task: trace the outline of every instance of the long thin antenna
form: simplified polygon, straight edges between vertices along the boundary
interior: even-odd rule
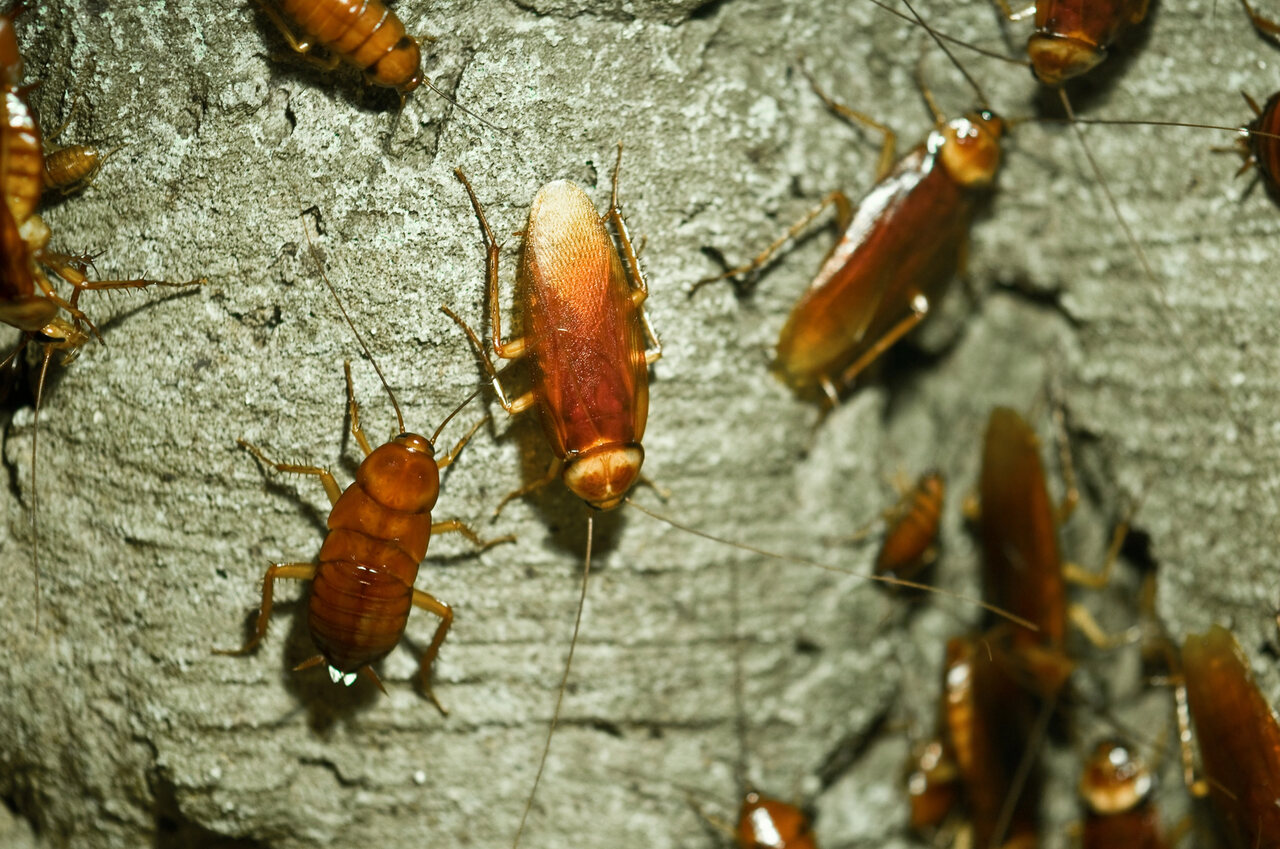
[[[1184,337],[1175,311],[1169,302],[1165,286],[1155,274],[1142,247],[1121,211],[1119,205],[1086,141],[1084,134],[1077,121],[1065,88],[1058,88],[1059,96],[1067,116],[1093,173],[1125,237],[1138,260],[1146,277],[1155,290],[1155,300],[1169,322],[1173,332],[1180,340]],[[1183,344],[1185,351],[1212,388],[1228,402],[1231,407],[1230,395],[1215,379],[1195,348]]]
[[[1256,137],[1280,140],[1280,135],[1257,130],[1252,130],[1244,126],[1231,126],[1189,122],[1154,120],[1079,118],[1036,117],[1032,119],[1038,123],[1071,123],[1081,125],[1092,125],[1180,127],[1226,131],[1244,137]]]
[[[557,727],[581,625],[590,571],[593,542],[593,531],[594,513],[588,512],[586,547],[580,594],[569,651],[559,686],[555,706],[538,767],[533,784],[521,817],[520,823],[512,844],[513,849],[518,849],[523,832],[535,798],[548,758],[554,733]]]
[[[434,446],[437,439],[447,424],[478,395],[483,385],[479,385],[458,405],[450,412],[433,433],[429,441]]]
[[[990,108],[990,102],[980,86],[959,61],[946,45],[943,38],[928,24],[920,16],[908,0],[901,0],[915,19],[930,35],[968,82],[975,92],[984,108]]]
[[[455,99],[436,86],[430,79],[424,76],[422,82],[439,96],[467,115],[488,127],[509,137],[514,138],[514,133],[485,119],[461,104]],[[403,102],[401,108],[403,111]]]
[[[629,498],[624,499],[626,504],[649,517],[696,536],[734,548],[756,554],[760,556],[808,566],[839,574],[849,575],[863,580],[935,593],[975,605],[1011,622],[1034,632],[1040,630],[1038,626],[1028,620],[975,597],[918,582],[891,577],[857,572],[797,556],[784,554],[734,541],[702,531],[650,510]]]
[[[400,433],[406,433],[406,426],[400,406],[374,355],[348,314],[334,286],[328,277],[310,236],[305,217],[306,212],[317,208],[313,206],[304,211],[300,216],[300,222],[312,257],[325,283],[332,295],[343,317],[348,324],[375,370],[390,399],[396,414]]]
[[[984,56],[1025,68],[1030,67],[1028,62],[963,40],[933,29],[936,37]],[[874,4],[889,13],[914,24],[920,21],[918,16],[914,17],[903,13],[880,0],[869,0]]]
[[[38,557],[39,530],[38,523],[37,459],[37,448],[39,417],[44,387],[53,351],[52,345],[46,344],[45,350],[36,392],[33,417],[31,461],[32,465],[31,478],[31,518],[32,540],[32,559],[35,582],[36,601],[35,608],[35,629],[39,631],[41,606],[40,601],[40,575]]]

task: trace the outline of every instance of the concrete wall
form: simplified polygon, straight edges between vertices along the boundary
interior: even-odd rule
[[[272,632],[251,658],[211,656],[243,640],[267,562],[314,557],[328,506],[314,480],[267,475],[234,441],[248,437],[279,457],[331,465],[345,485],[359,456],[344,432],[343,358],[351,358],[370,436],[384,438],[394,422],[385,397],[300,243],[299,205],[322,210],[318,251],[416,428],[429,432],[481,377],[470,350],[439,304],[481,321],[484,262],[475,220],[451,169],[465,168],[504,241],[504,303],[528,203],[543,182],[570,177],[604,205],[615,142],[625,141],[621,197],[653,286],[649,310],[668,348],[654,372],[645,471],[672,494],[665,505],[643,488],[637,499],[702,530],[864,571],[875,545],[840,543],[894,499],[891,475],[939,465],[951,478],[940,585],[974,593],[977,557],[958,505],[976,479],[981,429],[993,403],[1029,409],[1049,374],[1061,383],[1087,501],[1063,534],[1068,555],[1094,564],[1129,497],[1144,497],[1136,522],[1160,571],[1162,610],[1176,635],[1217,621],[1235,626],[1272,695],[1280,683],[1261,650],[1273,637],[1276,420],[1275,205],[1210,148],[1231,138],[1202,131],[1093,127],[1087,136],[1155,272],[1146,278],[1066,127],[1027,123],[1015,129],[990,214],[975,227],[967,286],[958,285],[924,340],[928,354],[901,355],[823,423],[764,369],[785,315],[830,242],[822,231],[783,257],[748,298],[718,285],[687,299],[687,284],[718,269],[704,248],[741,261],[834,187],[859,197],[872,183],[877,139],[827,114],[796,68],[799,54],[835,96],[898,127],[905,149],[931,126],[911,78],[919,56],[945,110],[969,108],[974,95],[919,30],[869,4],[765,1],[398,2],[410,31],[438,36],[425,67],[441,88],[511,134],[497,134],[423,89],[395,125],[394,96],[284,60],[284,42],[250,3],[74,1],[25,14],[18,24],[44,125],[57,125],[77,91],[85,102],[65,138],[124,145],[89,189],[46,210],[58,248],[98,251],[101,277],[209,278],[202,290],[84,298],[106,339],[50,379],[39,427],[41,622],[36,630],[30,534],[32,409],[19,390],[3,436],[8,487],[2,487],[0,733],[0,841],[13,846],[503,846],[511,840],[535,767],[570,634],[583,546],[584,510],[557,485],[487,521],[496,501],[547,462],[536,423],[509,423],[500,408],[446,476],[437,513],[520,539],[478,555],[453,535],[434,540],[417,585],[454,605],[458,618],[435,670],[444,719],[412,687],[434,620],[419,611],[382,671],[390,696],[289,670],[311,653],[299,587],[282,585]],[[916,611],[851,577],[752,556],[692,537],[625,509],[598,521],[596,569],[562,724],[525,846],[701,847],[723,840],[691,808],[731,818],[740,759],[762,788],[817,804],[823,846],[886,846],[904,842],[898,771],[910,734],[927,731],[944,638],[977,620],[973,606],[942,598]],[[1234,3],[1189,2],[1166,7],[1077,104],[1088,115],[1239,123],[1249,115],[1236,90],[1270,94],[1280,53],[1256,37]],[[1162,693],[1139,699],[1131,650],[1087,661],[1083,690],[1147,708],[1148,743],[1167,727]],[[937,27],[1011,53],[1026,35],[983,2],[924,4]],[[1033,114],[1037,92],[1025,69],[960,54],[1005,115]],[[1115,629],[1133,620],[1133,568],[1088,602]],[[1053,817],[1072,819],[1073,754],[1056,749]],[[743,662],[746,751],[735,734],[734,658]],[[1108,724],[1095,709],[1081,709],[1081,746]]]

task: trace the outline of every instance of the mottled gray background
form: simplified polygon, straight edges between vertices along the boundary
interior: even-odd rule
[[[645,235],[651,313],[668,349],[654,373],[645,470],[673,494],[665,505],[643,488],[636,497],[698,528],[862,571],[874,546],[840,543],[895,498],[889,479],[936,464],[951,477],[940,584],[974,592],[976,559],[958,504],[975,479],[983,420],[996,402],[1030,410],[1048,374],[1060,381],[1087,502],[1064,531],[1064,549],[1078,561],[1098,563],[1112,521],[1140,494],[1138,559],[1159,565],[1162,610],[1177,636],[1215,621],[1235,626],[1269,694],[1280,688],[1268,647],[1280,585],[1270,574],[1277,506],[1275,205],[1210,148],[1231,138],[1201,131],[1095,127],[1087,135],[1153,265],[1159,288],[1143,275],[1067,129],[1031,123],[1016,128],[991,213],[975,227],[969,274],[923,340],[930,353],[898,356],[810,436],[816,413],[765,372],[770,344],[829,242],[821,231],[782,258],[748,299],[716,285],[687,300],[686,284],[718,269],[705,247],[738,261],[757,250],[832,187],[859,196],[870,186],[878,140],[829,116],[795,68],[800,54],[834,95],[895,125],[909,146],[931,125],[911,78],[923,34],[868,3],[664,0],[401,0],[395,7],[412,32],[436,35],[425,69],[444,89],[513,135],[495,134],[425,90],[414,94],[393,133],[394,96],[270,56],[285,44],[248,3],[78,1],[24,14],[18,26],[44,124],[57,125],[77,90],[85,102],[65,139],[124,144],[91,188],[46,210],[58,248],[99,251],[102,276],[209,277],[199,292],[85,297],[107,340],[52,377],[40,421],[42,621],[35,631],[30,528],[32,409],[20,389],[4,429],[0,589],[6,662],[0,676],[0,839],[5,846],[502,846],[510,841],[532,776],[567,648],[583,544],[583,509],[557,486],[485,523],[495,501],[547,461],[536,424],[495,419],[447,475],[438,511],[520,539],[477,556],[456,536],[435,540],[417,585],[454,604],[458,619],[437,665],[437,693],[453,714],[443,719],[411,685],[434,620],[419,612],[382,670],[390,696],[289,669],[311,653],[297,586],[282,585],[273,631],[251,658],[210,655],[242,640],[269,560],[307,560],[318,550],[328,503],[314,480],[268,476],[234,442],[244,435],[278,456],[330,464],[345,485],[358,456],[344,432],[342,360],[351,357],[371,436],[391,430],[391,410],[300,244],[299,201],[323,212],[319,251],[417,429],[429,432],[481,375],[441,302],[481,320],[483,259],[476,224],[451,168],[465,168],[505,241],[504,302],[527,205],[541,183],[570,177],[604,205],[615,142],[625,141],[622,194],[632,233]],[[971,606],[944,599],[916,613],[854,578],[748,556],[623,510],[599,522],[598,558],[564,720],[526,838],[526,846],[705,847],[725,840],[692,810],[732,817],[737,763],[774,794],[815,803],[824,847],[904,844],[898,771],[910,738],[928,731],[944,639],[977,619]],[[1248,113],[1236,90],[1270,93],[1280,53],[1256,37],[1233,2],[1165,6],[1078,104],[1085,114],[1240,123]],[[1008,52],[1026,35],[977,0],[922,6],[937,27]],[[962,53],[996,107],[1013,116],[1035,112],[1036,90],[1025,70]],[[1085,660],[1084,691],[1109,696],[1120,713],[1139,701],[1132,650]],[[1071,744],[1055,748],[1052,842],[1064,844],[1076,767]],[[1134,567],[1126,566],[1117,585],[1085,600],[1117,630],[1133,619]],[[934,47],[925,70],[946,110],[969,108],[974,96]],[[744,664],[746,751],[735,734],[734,658]],[[1142,720],[1149,745],[1170,733],[1158,691]],[[1078,749],[1110,726],[1095,707],[1080,709]],[[1178,807],[1182,788],[1167,783],[1161,799]]]

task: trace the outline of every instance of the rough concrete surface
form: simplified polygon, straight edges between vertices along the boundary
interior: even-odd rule
[[[45,847],[232,846],[501,846],[510,843],[531,781],[567,649],[583,549],[584,509],[556,485],[487,521],[495,502],[548,461],[536,422],[508,422],[500,408],[446,476],[437,512],[519,540],[478,554],[454,534],[433,541],[417,585],[454,605],[458,617],[435,669],[444,718],[413,687],[416,664],[435,623],[420,611],[381,670],[389,696],[290,669],[311,653],[299,586],[280,585],[273,630],[251,657],[212,656],[244,640],[267,562],[312,559],[321,543],[328,501],[313,479],[266,474],[234,441],[243,435],[281,458],[331,465],[345,486],[359,455],[345,432],[342,359],[351,358],[370,436],[391,431],[392,411],[304,249],[297,211],[319,207],[318,252],[403,403],[410,427],[429,432],[482,376],[442,302],[483,326],[483,259],[476,222],[451,168],[465,169],[503,240],[504,307],[528,202],[545,181],[573,178],[604,206],[616,141],[623,140],[622,199],[653,287],[648,307],[667,347],[653,374],[645,470],[671,497],[641,488],[635,498],[700,529],[862,572],[875,545],[843,542],[895,498],[890,478],[936,464],[951,478],[940,585],[975,593],[976,553],[958,506],[976,478],[981,428],[993,403],[1030,409],[1049,374],[1060,382],[1086,502],[1064,530],[1064,550],[1096,564],[1114,519],[1139,495],[1137,555],[1159,568],[1162,611],[1176,636],[1217,621],[1235,627],[1268,693],[1275,695],[1272,554],[1277,507],[1274,283],[1277,207],[1211,148],[1230,137],[1201,131],[1093,126],[1087,137],[1156,274],[1146,279],[1067,128],[1034,123],[1016,127],[991,211],[975,227],[967,285],[958,285],[917,353],[900,353],[810,435],[817,412],[766,373],[770,345],[830,240],[822,230],[782,257],[747,298],[720,284],[687,299],[686,285],[719,269],[707,247],[736,262],[755,252],[833,187],[857,197],[871,185],[878,139],[827,114],[796,68],[799,54],[835,96],[898,127],[904,149],[930,127],[911,75],[925,45],[919,30],[867,3],[636,0],[608,3],[401,0],[395,7],[412,32],[434,35],[425,70],[463,105],[511,132],[499,135],[422,89],[395,125],[395,96],[282,59],[285,43],[250,3],[70,1],[27,12],[18,26],[44,124],[57,125],[77,92],[84,102],[65,138],[123,144],[92,187],[46,209],[58,248],[97,251],[100,276],[208,277],[202,290],[84,298],[107,339],[50,378],[39,426],[41,620],[36,630],[31,560],[31,394],[15,391],[4,431],[0,588],[6,656],[0,686],[0,845]],[[663,849],[720,845],[725,838],[694,811],[731,818],[740,761],[761,788],[815,805],[823,847],[908,845],[898,773],[910,736],[928,730],[944,638],[978,619],[971,604],[935,598],[916,611],[849,576],[747,555],[623,510],[599,519],[594,576],[564,716],[524,845]],[[1188,2],[1164,7],[1076,101],[1082,114],[1241,123],[1249,114],[1236,92],[1270,93],[1280,52],[1256,37],[1232,3]],[[1026,34],[977,1],[924,4],[922,12],[945,31],[1013,52]],[[1085,680],[1097,666],[1131,673],[1095,687],[1123,711],[1144,702],[1149,743],[1168,727],[1165,694],[1141,695],[1128,653],[1087,653]],[[994,105],[1010,116],[1034,113],[1037,91],[1025,70],[961,53]],[[1064,845],[1073,810],[1073,747],[1054,748],[1050,845]],[[1116,586],[1086,600],[1114,629],[1132,622],[1136,569],[1126,563]],[[969,108],[974,96],[935,47],[925,72],[945,110]],[[1079,748],[1109,726],[1097,709],[1081,709]],[[745,752],[735,731],[735,661],[742,664]],[[1176,809],[1183,791],[1169,782],[1161,799]]]

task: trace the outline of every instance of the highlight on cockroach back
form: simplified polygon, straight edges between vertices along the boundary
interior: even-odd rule
[[[298,666],[295,671],[324,664],[332,681],[351,686],[360,674],[384,688],[372,665],[390,653],[404,633],[411,607],[427,610],[440,619],[429,647],[420,659],[419,678],[423,692],[443,714],[447,712],[432,691],[432,665],[454,619],[450,606],[413,586],[432,533],[459,532],[480,549],[512,538],[507,537],[486,541],[459,520],[433,521],[431,514],[439,496],[440,470],[449,466],[483,423],[481,417],[442,459],[436,460],[435,443],[445,425],[475,397],[474,391],[448,415],[430,438],[407,431],[400,406],[366,343],[354,326],[316,256],[321,275],[378,376],[397,414],[398,435],[374,450],[363,431],[349,363],[344,364],[351,433],[364,455],[353,483],[342,491],[331,473],[323,467],[275,462],[255,445],[241,438],[238,443],[266,466],[278,472],[319,477],[332,506],[326,538],[315,562],[273,563],[264,575],[261,608],[251,637],[239,650],[214,650],[219,654],[243,655],[254,649],[265,635],[272,610],[274,582],[279,579],[311,580],[308,602],[308,627],[318,653]]]

